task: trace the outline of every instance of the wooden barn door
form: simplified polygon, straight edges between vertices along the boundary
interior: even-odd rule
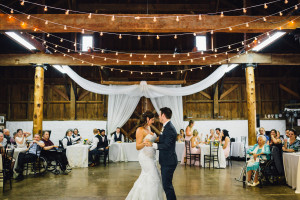
[[[130,118],[121,128],[121,132],[125,134],[126,138],[126,139],[134,141],[136,137],[135,134],[136,134],[136,130],[139,126],[140,118],[142,114],[148,110],[154,113],[155,115],[155,122],[151,127],[152,132],[159,134],[163,124],[159,123],[158,115],[155,110],[150,99],[143,97],[142,97],[139,102],[134,112]]]

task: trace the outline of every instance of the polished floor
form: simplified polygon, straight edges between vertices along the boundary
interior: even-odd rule
[[[50,199],[64,199],[71,200],[84,199],[88,200],[93,199],[115,200],[124,199],[139,175],[140,169],[138,162],[130,162],[126,163],[112,163],[108,166],[99,166],[92,168],[73,169],[69,175],[55,175],[48,173],[41,177],[27,176],[22,182],[13,182],[13,190],[7,190],[4,194],[0,192],[0,200],[43,199],[43,200]],[[294,190],[287,186],[266,186],[262,188],[254,187],[243,188],[241,183],[235,181],[235,178],[239,176],[243,162],[233,162],[233,167],[229,167],[225,169],[205,169],[197,167],[185,167],[179,164],[175,172],[174,181],[175,189],[178,199],[186,200],[203,199],[221,199],[223,200],[232,199],[245,200],[243,199],[260,200],[280,199],[289,200],[293,200],[300,199],[300,195],[296,195]]]

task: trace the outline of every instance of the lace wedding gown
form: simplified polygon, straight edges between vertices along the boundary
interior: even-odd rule
[[[144,148],[140,150],[138,157],[140,165],[142,170],[140,175],[139,177],[134,184],[133,188],[132,188],[127,197],[126,200],[163,200],[164,198],[164,192],[162,186],[160,177],[156,163],[156,150],[152,147],[144,147]],[[144,138],[144,142],[147,138],[150,142],[154,142],[157,137],[154,133],[154,135],[149,134]]]

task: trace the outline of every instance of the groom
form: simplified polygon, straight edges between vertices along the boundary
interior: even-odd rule
[[[178,163],[177,156],[175,150],[175,148],[177,133],[174,126],[173,125],[170,120],[172,116],[172,112],[170,108],[165,107],[160,109],[159,119],[163,126],[162,132],[159,138],[159,142],[154,144],[148,143],[147,146],[152,146],[152,144],[154,148],[159,150],[159,162],[161,166],[161,170],[162,180],[163,187],[166,194],[167,200],[176,200],[176,197],[172,182],[174,172]]]

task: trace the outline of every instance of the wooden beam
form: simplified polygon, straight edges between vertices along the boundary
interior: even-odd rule
[[[214,118],[218,118],[219,114],[219,106],[218,91],[218,84],[216,84],[215,87],[214,97],[213,104],[214,102],[213,109],[213,116]]]
[[[69,101],[70,101],[70,100],[67,94],[66,94],[62,91],[54,86],[51,86],[52,89],[62,97],[66,100]]]
[[[210,100],[211,98],[211,96],[207,93],[203,91],[200,91],[199,93]]]
[[[163,65],[167,66],[166,61],[169,61],[169,65],[173,66],[176,65],[207,65],[213,63],[217,63],[221,60],[225,60],[236,55],[237,54],[219,55],[216,59],[213,54],[209,54],[201,55],[201,53],[195,53],[188,57],[184,54],[178,55],[174,58],[172,55],[168,56],[162,56],[161,61],[158,60],[156,55],[147,54],[147,59],[142,56],[135,56],[130,58],[129,54],[120,54],[117,56],[114,54],[90,54],[86,55],[72,54],[69,55],[82,60],[92,63],[95,65],[122,66],[143,65],[141,63],[143,60],[145,65],[150,65],[154,66],[154,61],[158,65]],[[31,66],[31,63],[47,63],[51,65],[58,64],[62,65],[77,66],[87,66],[87,64],[75,59],[75,60],[69,57],[65,57],[61,54],[47,54],[38,53],[34,54],[0,54],[0,66]],[[242,55],[238,58],[233,58],[228,62],[223,61],[221,64],[235,63],[240,64],[252,62],[254,63],[266,65],[300,65],[300,54],[281,54],[259,53],[250,53],[247,55]],[[102,58],[96,58],[92,59],[92,55],[102,56]],[[202,59],[194,59],[197,58],[201,58],[204,56],[208,56],[204,62]],[[132,65],[131,65],[126,61],[120,61],[122,60],[132,60]],[[119,63],[116,62],[116,59],[120,59]],[[181,64],[179,64],[178,60],[181,60]],[[107,58],[106,62],[103,58]],[[189,61],[193,58],[193,62]]]
[[[250,65],[249,64],[246,68],[245,72],[246,74],[246,88],[247,100],[247,104],[248,124],[248,142],[249,146],[255,145],[256,143],[256,108],[255,89],[254,69],[254,66]]]
[[[182,16],[182,14],[173,14],[171,18],[163,14],[139,14],[140,20],[137,20],[132,17],[118,17],[121,16],[129,16],[124,14],[114,14],[115,20],[111,20],[112,16],[107,16],[93,15],[91,19],[88,18],[88,14],[71,14],[67,15],[63,14],[31,14],[32,17],[29,22],[26,15],[18,14],[13,14],[19,21],[9,17],[10,14],[0,14],[0,31],[13,30],[17,30],[21,31],[34,32],[32,25],[33,26],[47,32],[57,33],[68,32],[81,32],[83,27],[86,30],[90,30],[102,32],[149,32],[153,33],[198,32],[216,30],[216,32],[256,33],[265,32],[275,29],[279,26],[278,22],[283,21],[279,24],[285,24],[287,21],[286,16],[276,16],[268,17],[266,22],[259,20],[254,23],[250,23],[249,27],[244,26],[246,23],[253,20],[253,16],[227,16],[221,17],[217,15],[203,15],[201,20],[199,20],[197,15],[192,17],[182,17],[179,22],[175,21],[177,16]],[[300,20],[295,20],[294,23],[290,23],[282,26],[282,30],[293,30],[300,26]],[[65,24],[69,27],[65,30],[63,25],[57,25],[50,22],[47,26],[44,21],[37,19],[40,18],[60,24]],[[23,21],[29,24],[21,25],[20,21]],[[158,18],[156,22],[152,21],[154,17]],[[264,16],[256,16],[256,18],[261,18]],[[226,27],[232,27],[231,31]],[[242,24],[239,26],[233,26],[238,24]],[[72,27],[79,27],[77,28],[70,28]],[[147,17],[146,19],[142,17]]]
[[[42,127],[43,119],[43,110],[44,90],[44,68],[41,66],[37,66],[35,69],[35,78],[34,97],[34,102],[33,121],[33,135],[36,134],[42,135],[43,125]]]
[[[86,90],[80,94],[78,98],[78,101],[80,101],[91,92],[88,91]]]
[[[231,87],[231,88],[227,90],[223,93],[221,94],[220,99],[221,100],[231,93],[233,91],[238,88],[238,84],[235,84],[235,85]]]
[[[180,80],[176,81],[176,80],[172,81],[147,81],[147,84],[152,85],[168,85],[185,84],[186,82],[187,81]],[[103,81],[102,84],[107,85],[139,85],[140,83],[140,81]]]
[[[281,84],[279,84],[279,86],[280,88],[293,96],[298,98],[299,99],[300,99],[300,95],[296,92],[295,92],[292,90]]]
[[[76,88],[74,88],[74,83],[73,85],[71,80],[70,82],[70,118],[71,120],[75,120],[76,118],[76,97],[75,92]]]

